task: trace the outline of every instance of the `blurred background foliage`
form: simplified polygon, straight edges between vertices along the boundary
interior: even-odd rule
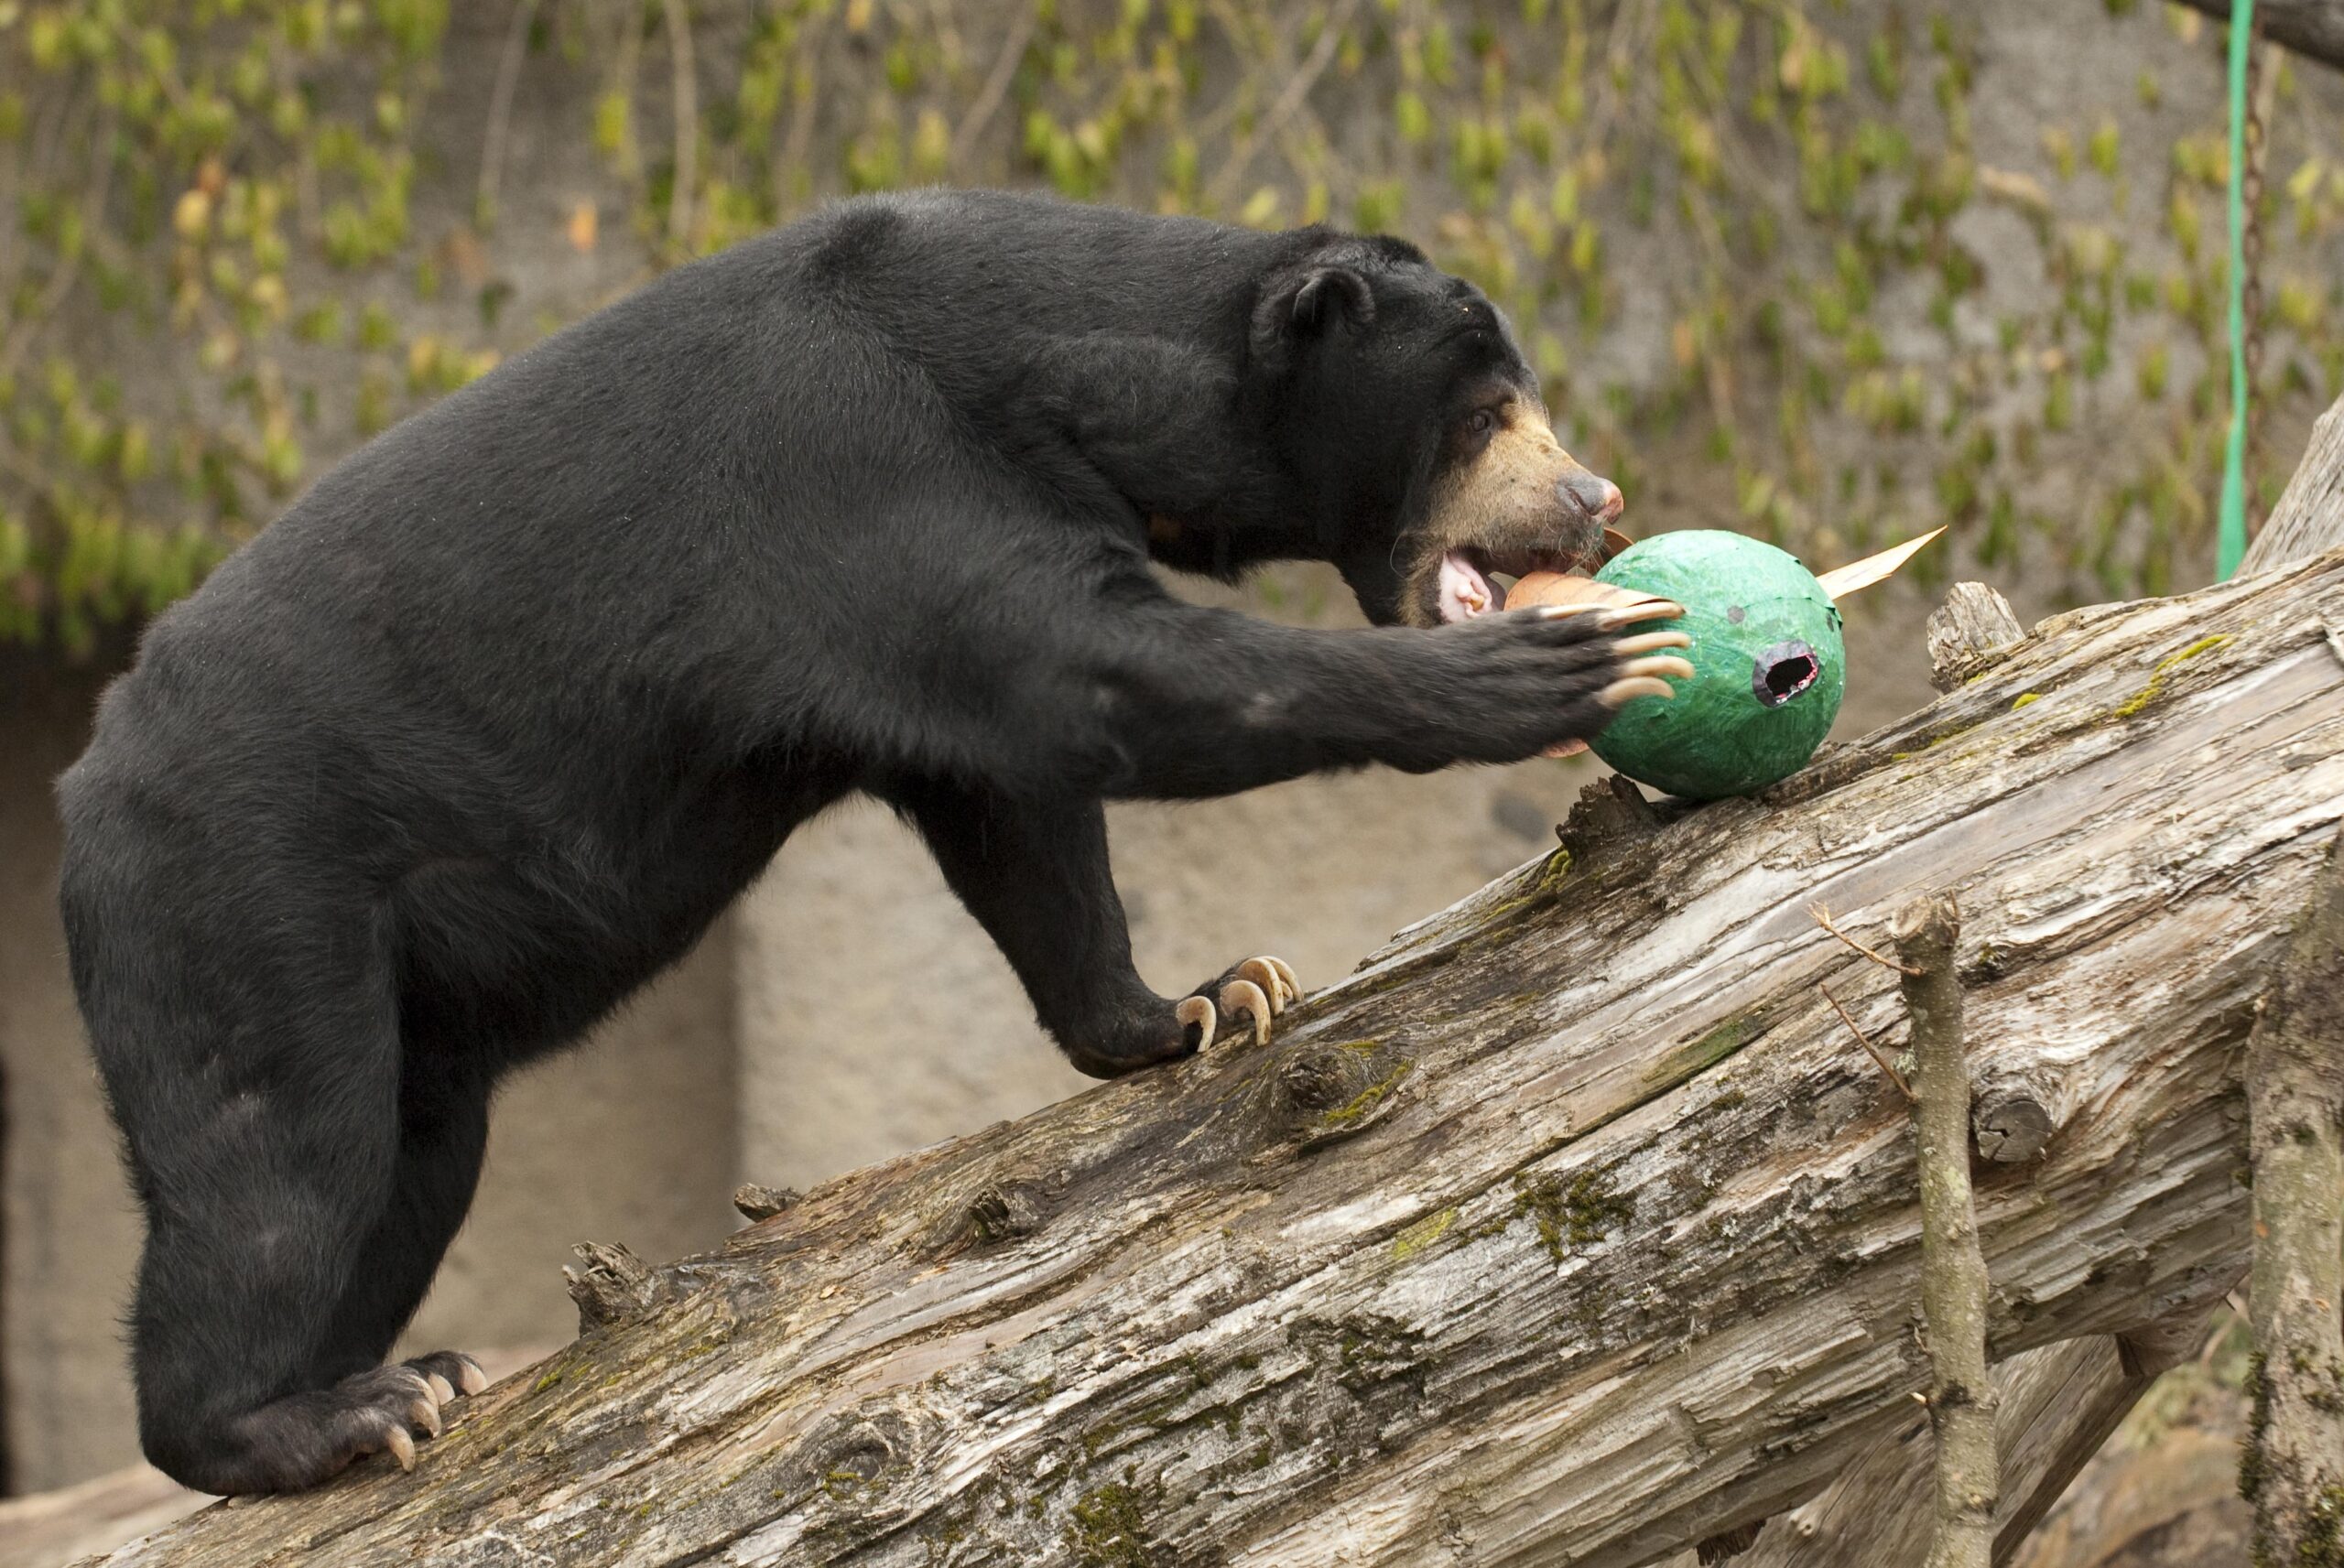
[[[1943,520],[1956,525],[1962,558],[2073,599],[2161,591],[2207,579],[2221,433],[2222,140],[2217,31],[2192,13],[2141,0],[2046,0],[2043,37],[2072,38],[2066,92],[1980,116],[1979,73],[2000,44],[1987,6],[1834,0],[0,0],[0,639],[84,650],[101,630],[166,605],[350,446],[621,288],[836,195],[927,183],[1007,183],[1263,226],[1320,221],[1405,233],[1491,291],[1522,327],[1566,438],[1628,491],[1633,524],[1738,525],[1830,561]],[[2297,428],[2344,385],[2339,320],[2344,99],[2317,67],[2269,74],[2259,434]],[[522,83],[540,112],[526,131],[585,148],[591,185],[521,232],[509,174]],[[547,247],[624,259],[584,299],[532,295],[526,279]],[[2267,506],[2286,457],[2254,465]]]

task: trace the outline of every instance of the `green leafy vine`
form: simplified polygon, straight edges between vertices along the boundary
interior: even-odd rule
[[[1829,557],[1944,520],[1985,565],[2049,569],[2075,593],[2154,591],[2204,577],[2219,436],[2220,139],[2212,39],[2192,12],[2120,0],[2075,5],[2075,87],[2048,121],[1978,124],[1987,24],[1976,6],[1854,6],[1818,0],[0,0],[0,639],[74,649],[178,598],[340,453],[636,277],[737,241],[832,195],[935,182],[1011,183],[1263,226],[1323,220],[1410,233],[1513,312],[1570,440],[1624,485],[1644,519],[1742,525]],[[2289,69],[2274,83],[2265,215],[2263,406],[2298,425],[2344,384],[2337,248],[2344,214],[2338,84]],[[591,150],[592,186],[550,219],[526,178],[522,128]],[[532,282],[549,242],[593,263],[595,291],[564,296]],[[2094,76],[2094,58],[2148,62]]]

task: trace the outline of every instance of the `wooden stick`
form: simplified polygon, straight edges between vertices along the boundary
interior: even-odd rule
[[[1915,1103],[1915,1098],[1911,1086],[1891,1062],[1872,1042],[1827,986],[1818,982],[1818,988],[1866,1052],[1897,1089],[1908,1105]]]
[[[2254,1249],[2249,1303],[2255,1344],[2253,1414],[2241,1475],[2241,1493],[2256,1507],[2255,1563],[2331,1563],[2344,1531],[2344,1344],[2337,1306],[2344,1298],[2344,865],[2333,847],[2247,1046]]]
[[[1979,1240],[1970,1175],[1970,1092],[1964,1048],[1961,992],[1954,964],[1959,916],[1950,898],[1933,897],[1906,907],[1891,929],[1905,969],[1901,984],[1911,1017],[1910,1040],[1916,1060],[1918,1157],[1923,1223],[1923,1299],[1933,1377],[1927,1402],[1936,1441],[1937,1521],[1926,1568],[1991,1568],[2000,1484],[1994,1425],[1999,1397],[1986,1361],[1987,1276]]]
[[[1878,964],[1909,977],[1918,975],[1920,971],[1889,957],[1856,940],[1842,931],[1835,922],[1828,907],[1818,903],[1809,905],[1808,914],[1821,928],[1854,951]]]

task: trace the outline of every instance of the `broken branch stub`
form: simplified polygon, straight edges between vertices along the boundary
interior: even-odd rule
[[[585,1242],[572,1248],[581,1263],[562,1270],[569,1292],[580,1314],[580,1335],[587,1336],[638,1319],[673,1297],[671,1282],[656,1273],[624,1245]]]
[[[1955,584],[1941,606],[1929,616],[1925,635],[1931,662],[1933,686],[1940,692],[1949,692],[1985,669],[1997,651],[2018,643],[2025,634],[2010,605],[2000,593],[1983,583],[1965,581]]]

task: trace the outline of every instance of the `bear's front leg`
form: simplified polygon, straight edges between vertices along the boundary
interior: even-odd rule
[[[928,842],[950,886],[994,940],[1025,987],[1040,1022],[1080,1071],[1097,1077],[1112,1077],[1188,1054],[1213,1042],[1221,1027],[1243,1018],[1257,1039],[1267,1039],[1273,1020],[1299,993],[1292,968],[1275,957],[1249,958],[1177,1003],[1156,993],[1140,979],[1132,962],[1125,916],[1111,874],[1103,807],[1096,798],[1065,795],[1029,799],[925,781],[885,792]]]
[[[1417,773],[1465,762],[1505,762],[1526,759],[1562,742],[1596,737],[1622,705],[1639,697],[1673,697],[1669,679],[1690,678],[1694,666],[1677,654],[1690,643],[1680,631],[1636,629],[1682,616],[1678,605],[1656,600],[1628,607],[1569,605],[1490,615],[1437,628],[1294,629],[1160,598],[1094,620],[1092,667],[1101,731],[1087,754],[1106,759],[1096,777],[1108,798],[1194,798],[1230,795],[1318,771],[1379,763]]]

